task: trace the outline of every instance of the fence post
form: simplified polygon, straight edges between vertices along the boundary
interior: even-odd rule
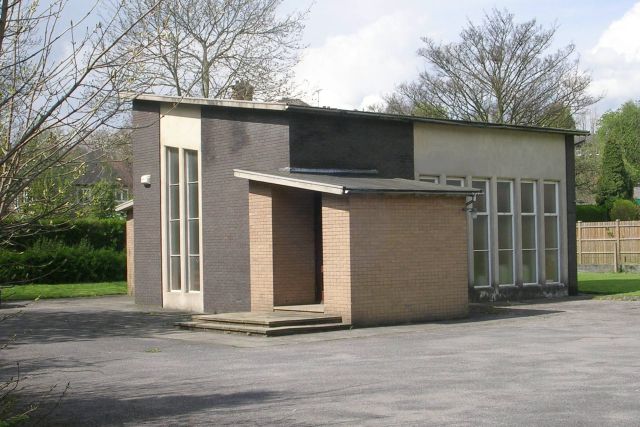
[[[577,252],[578,264],[581,265],[583,264],[582,255],[582,221],[577,221]]]
[[[616,231],[615,235],[616,239],[615,244],[615,255],[614,264],[615,272],[619,272],[620,256],[620,221],[618,218],[616,221]]]

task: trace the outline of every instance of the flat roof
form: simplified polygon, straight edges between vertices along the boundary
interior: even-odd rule
[[[338,195],[359,194],[422,194],[467,196],[482,192],[473,188],[438,184],[414,180],[395,178],[362,177],[312,174],[308,173],[294,173],[282,170],[265,172],[234,169],[234,176],[254,181]]]
[[[589,135],[590,131],[555,128],[505,124],[485,122],[434,118],[373,112],[322,107],[305,106],[292,103],[251,101],[172,96],[165,95],[147,94],[121,93],[123,99],[178,104],[198,105],[276,111],[287,111],[301,113],[339,116],[368,118],[382,120],[436,124],[480,128],[513,130],[520,131],[550,133],[570,135]]]

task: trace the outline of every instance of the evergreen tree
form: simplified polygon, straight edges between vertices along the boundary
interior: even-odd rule
[[[616,199],[629,199],[632,197],[633,185],[629,175],[625,167],[622,148],[618,142],[610,138],[606,139],[604,148],[601,167],[601,172],[597,187],[597,194],[596,201],[599,205],[603,205],[610,209]]]

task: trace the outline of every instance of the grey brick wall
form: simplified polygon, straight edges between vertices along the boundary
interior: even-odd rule
[[[134,270],[135,300],[137,304],[158,306],[162,306],[161,269],[161,245],[160,188],[159,113],[159,104],[140,101],[135,101],[133,105],[133,121],[134,129],[132,137],[133,142],[132,146],[134,159],[133,166],[133,191],[135,203],[134,208],[134,242],[135,264]],[[140,182],[140,176],[150,174],[152,183],[150,188],[145,188]]]
[[[287,118],[283,113],[264,111],[250,111],[238,109],[224,109],[213,107],[202,107],[202,184],[204,307],[205,312],[250,310],[248,206],[248,181],[233,177],[233,168],[240,168],[262,170],[275,170],[289,165],[289,131]]]
[[[290,154],[291,166],[314,168],[365,169],[377,169],[382,177],[414,179],[413,126],[412,122],[382,120],[363,118],[345,117],[328,113],[311,114],[292,111],[290,115]]]

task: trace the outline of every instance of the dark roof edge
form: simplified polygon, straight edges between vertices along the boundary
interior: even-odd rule
[[[137,100],[164,103],[197,105],[214,107],[237,108],[257,110],[286,111],[303,113],[366,118],[405,122],[414,122],[491,129],[504,129],[518,131],[548,133],[585,136],[590,135],[590,131],[543,127],[503,124],[486,122],[431,118],[354,110],[348,110],[332,108],[307,106],[277,102],[245,101],[222,99],[214,99],[196,98],[149,94],[140,94],[124,92],[119,95],[126,100]]]

